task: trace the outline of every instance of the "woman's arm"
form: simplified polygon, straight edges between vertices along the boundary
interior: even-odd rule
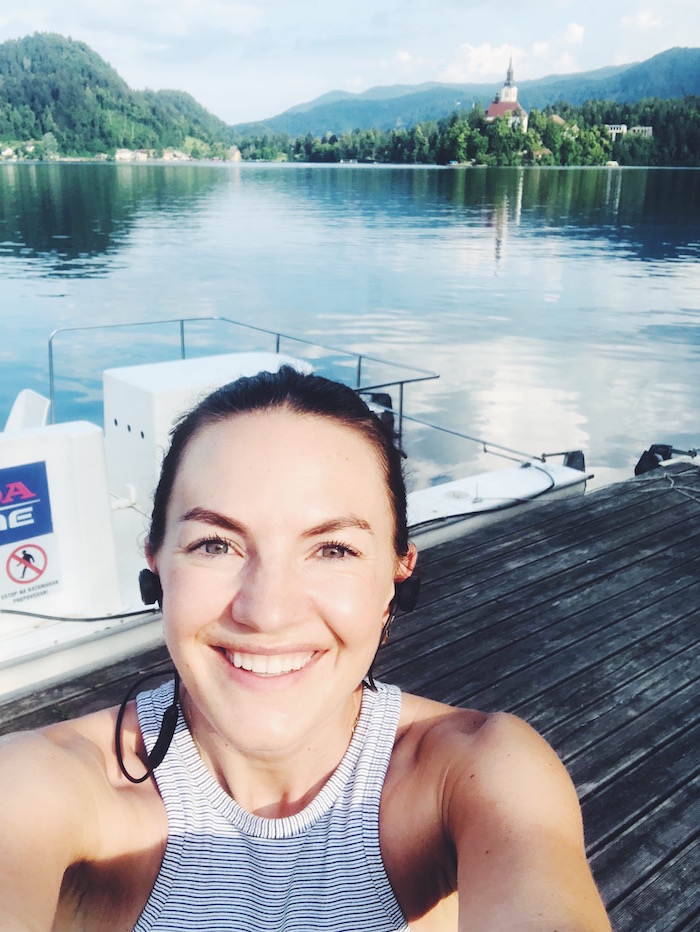
[[[444,797],[444,816],[447,832],[455,847],[458,865],[459,929],[465,932],[609,932],[611,927],[585,857],[581,813],[575,790],[567,772],[549,745],[523,721],[505,714],[488,716],[476,733],[470,717],[460,729],[461,714],[450,719],[449,754]]]
[[[63,877],[68,866],[81,858],[88,842],[91,806],[91,794],[71,752],[42,733],[25,733],[0,739],[0,862],[0,931],[5,932],[49,932],[52,928]]]

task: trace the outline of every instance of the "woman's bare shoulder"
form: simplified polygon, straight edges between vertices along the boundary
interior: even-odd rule
[[[508,713],[490,713],[451,707],[405,693],[395,752],[399,769],[408,768],[422,780],[434,781],[440,790],[443,813],[446,817],[452,806],[472,820],[480,808],[491,812],[495,806],[517,819],[521,812],[525,818],[532,818],[536,800],[549,812],[565,813],[572,834],[578,838],[581,831],[580,811],[574,787],[565,768],[550,745],[525,721]]]
[[[95,738],[107,727],[103,716],[103,721],[59,723],[37,731],[13,734],[0,738],[0,795],[4,802],[0,814],[0,836],[4,839],[0,856],[0,897],[10,928],[51,928],[65,871],[71,865],[93,857],[98,848],[100,818],[108,779],[104,744]]]
[[[441,750],[449,760],[456,753],[459,760],[476,752],[480,757],[496,755],[503,751],[550,756],[554,752],[538,733],[523,720],[509,713],[501,712],[487,712],[451,706],[404,692],[402,696],[402,709],[398,733],[399,740],[405,737],[428,745],[431,755]]]
[[[65,777],[73,779],[83,771],[89,772],[104,767],[106,753],[113,742],[113,730],[110,736],[111,709],[80,718],[59,722],[31,731],[23,731],[0,737],[0,763],[2,776],[22,772],[24,768],[30,768],[33,774],[40,775],[46,766],[45,778],[59,780]]]
[[[119,769],[114,749],[117,710],[109,709],[80,718],[48,726],[37,731],[10,735],[0,740],[0,790],[4,803],[0,815],[0,837],[4,838],[0,859],[0,898],[11,919],[8,928],[51,928],[58,907],[89,912],[91,902],[103,892],[90,882],[89,895],[75,894],[82,886],[63,888],[64,877],[70,868],[80,871],[94,864],[113,865],[112,874],[101,872],[105,889],[124,883],[122,865],[137,864],[142,872],[146,858],[150,872],[156,871],[167,833],[167,819],[154,782],[149,780],[137,786],[128,782]],[[125,714],[122,742],[125,760],[132,774],[142,772],[143,752],[133,703]]]
[[[485,728],[490,732],[494,716],[490,714],[471,709],[462,709],[407,693],[403,693],[401,714],[397,734],[397,745],[403,744],[411,745],[415,753],[429,751],[431,756],[438,750],[449,756],[454,749],[454,742],[458,741],[462,754],[471,743],[483,742],[483,732]]]
[[[120,774],[114,751],[114,736],[117,713],[115,709],[107,709],[86,716],[49,725],[40,729],[7,735],[0,738],[0,792],[6,802],[11,801],[15,812],[24,811],[28,830],[43,823],[48,829],[61,823],[61,830],[65,831],[72,819],[87,837],[91,820],[87,817],[94,806],[96,817],[127,783]],[[131,761],[138,752],[139,740],[134,709],[129,709],[125,718],[125,753]],[[90,837],[75,840],[79,848],[91,846]]]
[[[455,855],[460,903],[468,904],[468,913],[479,928],[569,928],[603,931],[610,927],[586,861],[580,808],[573,782],[553,749],[535,730],[518,717],[504,713],[488,714],[449,707],[406,695],[396,751],[409,793],[416,798],[430,788],[443,835]],[[411,800],[403,798],[404,812]]]

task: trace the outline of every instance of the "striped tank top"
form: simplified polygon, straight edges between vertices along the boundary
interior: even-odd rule
[[[346,754],[324,787],[307,807],[293,816],[277,819],[264,818],[245,811],[219,786],[202,762],[181,712],[172,745],[155,775],[168,817],[169,831],[165,854],[150,896],[133,932],[279,932],[283,930],[344,932],[408,932],[408,926],[385,872],[379,845],[379,803],[400,714],[401,696],[399,688],[379,683],[377,693],[364,689],[360,717]],[[165,709],[172,701],[172,683],[139,695],[137,702],[139,723],[149,753],[155,743]]]

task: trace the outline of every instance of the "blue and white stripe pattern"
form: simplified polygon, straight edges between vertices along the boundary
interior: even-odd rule
[[[351,743],[338,768],[312,802],[296,816],[270,820],[245,811],[219,786],[202,762],[181,713],[172,745],[155,776],[169,819],[169,836],[162,865],[151,894],[133,932],[280,932],[284,930],[341,932],[408,932],[408,927],[385,872],[379,845],[379,807],[381,792],[395,738],[401,704],[399,688],[378,683],[377,693],[364,689],[360,716]],[[154,745],[164,712],[172,700],[172,683],[138,696],[138,717],[148,751]]]

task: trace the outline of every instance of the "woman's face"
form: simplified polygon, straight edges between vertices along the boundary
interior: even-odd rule
[[[375,450],[361,434],[332,420],[280,410],[242,415],[204,428],[189,442],[170,496],[163,546],[149,560],[163,582],[166,641],[188,694],[190,725],[213,731],[236,747],[266,753],[294,746],[343,717],[376,652],[396,581],[409,574],[414,556],[398,561],[393,546],[394,521],[384,474]]]

